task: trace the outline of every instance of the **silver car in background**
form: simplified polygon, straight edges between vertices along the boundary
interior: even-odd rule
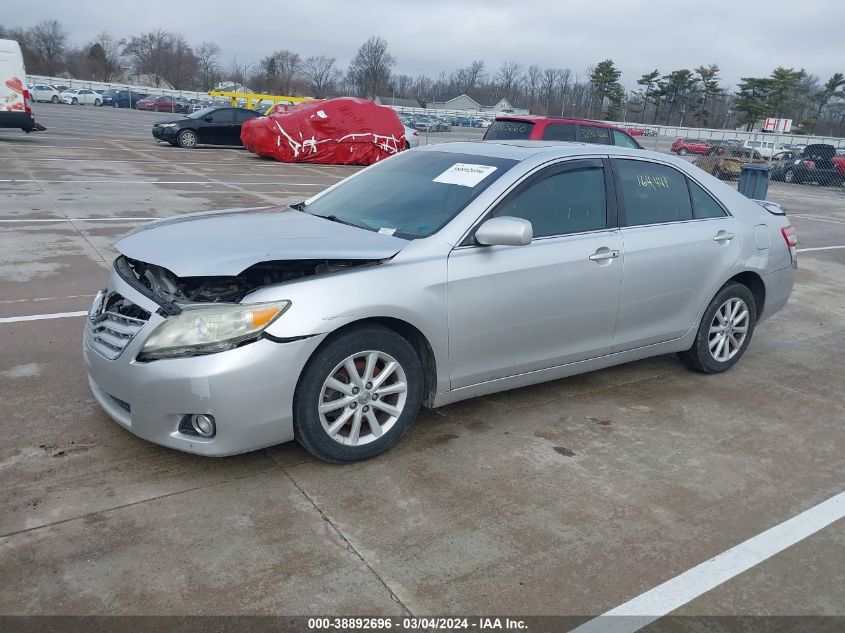
[[[242,209],[177,216],[142,226],[121,239],[108,287],[97,295],[85,328],[83,349],[93,395],[114,420],[140,437],[179,450],[206,455],[229,455],[294,440],[323,460],[345,464],[372,457],[393,446],[414,421],[419,410],[662,354],[675,353],[692,369],[708,374],[732,368],[747,348],[756,325],[782,308],[790,296],[796,264],[795,232],[778,205],[753,202],[680,158],[645,151],[594,145],[507,141],[429,145],[402,153],[359,172],[305,202],[289,207]]]

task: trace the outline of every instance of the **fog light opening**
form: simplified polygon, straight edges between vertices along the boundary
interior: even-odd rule
[[[191,428],[196,435],[205,438],[209,438],[214,436],[216,432],[215,422],[213,416],[202,414],[194,414],[190,416],[190,422]]]

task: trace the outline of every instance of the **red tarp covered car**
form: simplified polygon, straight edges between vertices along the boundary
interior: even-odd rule
[[[364,99],[344,97],[322,101],[306,102],[288,111],[246,121],[242,126],[241,139],[245,148],[259,156],[273,158],[279,161],[327,164],[370,165],[395,154],[405,148],[404,128],[395,111],[390,108],[377,105]]]

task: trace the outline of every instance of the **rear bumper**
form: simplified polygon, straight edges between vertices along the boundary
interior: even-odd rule
[[[35,120],[33,115],[27,112],[15,111],[10,112],[6,111],[0,111],[0,128],[18,128],[29,132],[35,128]]]

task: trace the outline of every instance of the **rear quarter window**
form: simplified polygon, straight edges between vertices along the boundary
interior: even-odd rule
[[[496,120],[490,126],[485,134],[484,140],[521,140],[528,139],[534,126],[534,122],[500,120]]]
[[[612,143],[609,128],[587,125],[578,125],[578,141],[586,143],[611,145]]]

